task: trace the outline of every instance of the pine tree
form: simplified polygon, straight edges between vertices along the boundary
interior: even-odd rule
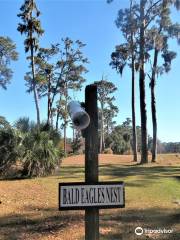
[[[31,64],[30,62],[31,69],[31,73],[32,77],[28,78],[28,85],[29,89],[28,89],[30,92],[33,91],[36,108],[37,116],[37,123],[39,128],[40,122],[40,114],[38,97],[37,88],[37,81],[35,77],[35,65],[34,61],[35,53],[37,50],[39,46],[38,38],[44,33],[44,31],[41,27],[41,24],[39,19],[37,18],[40,16],[40,12],[37,7],[35,1],[36,0],[25,0],[24,4],[20,7],[20,12],[17,16],[22,20],[22,23],[19,23],[17,29],[21,34],[25,34],[26,38],[24,42],[25,47],[25,51],[26,53],[30,52],[30,57],[26,58],[31,60]]]
[[[116,71],[122,75],[124,68],[127,64],[131,68],[132,92],[131,97],[132,115],[133,137],[133,160],[137,162],[137,146],[136,125],[135,100],[135,70],[138,70],[138,55],[136,39],[138,38],[138,23],[135,15],[138,10],[137,4],[133,4],[132,0],[130,2],[130,8],[123,11],[124,10],[119,10],[117,19],[116,20],[116,26],[121,30],[126,41],[126,42],[116,46],[116,50],[111,54],[111,58],[112,60],[110,64],[112,67],[116,69]]]
[[[109,106],[111,109],[114,105],[113,106],[113,102],[115,99],[115,97],[113,96],[111,96],[117,89],[113,83],[108,81],[107,80],[103,78],[103,76],[102,75],[102,80],[93,82],[97,85],[98,98],[99,104],[100,102],[101,116],[101,123],[100,140],[100,153],[102,153],[104,151],[105,147],[104,129],[104,111],[107,106]]]
[[[18,58],[18,54],[16,50],[16,44],[8,37],[2,37],[1,35],[0,40],[0,85],[3,89],[7,89],[7,85],[10,84],[10,81],[12,77],[13,73],[13,72],[9,67],[11,61],[16,61]]]
[[[85,65],[89,61],[83,56],[82,49],[85,45],[81,41],[77,40],[75,42],[73,41],[69,38],[64,38],[66,39],[62,39],[62,44],[60,44],[63,48],[60,49],[60,56],[56,66],[57,72],[56,71],[57,77],[58,75],[57,80],[53,89],[52,103],[54,102],[55,96],[59,95],[58,96],[59,100],[57,102],[56,107],[57,111],[56,125],[57,127],[59,118],[63,120],[63,124],[61,126],[63,127],[64,131],[64,151],[66,154],[66,132],[69,121],[68,117],[67,106],[71,98],[69,92],[69,90],[77,91],[82,89],[82,85],[85,81],[83,74],[87,72]]]
[[[56,68],[56,63],[52,62],[54,56],[55,58],[59,52],[59,45],[57,44],[50,44],[52,45],[48,48],[39,48],[37,54],[35,58],[36,73],[37,85],[37,90],[40,97],[47,97],[47,124],[48,126],[52,125],[53,120],[54,110],[52,100],[53,90],[54,84],[57,80],[55,72]]]
[[[71,146],[74,154],[80,153],[79,152],[79,151],[82,145],[80,133],[81,132],[75,131],[75,138],[74,138],[72,143]]]
[[[154,51],[153,61],[152,62],[151,73],[147,75],[150,77],[151,100],[151,109],[153,129],[152,150],[152,162],[156,162],[157,148],[157,125],[156,102],[155,89],[156,81],[157,77],[165,72],[169,72],[171,67],[171,62],[176,56],[175,52],[169,50],[168,42],[170,38],[177,38],[179,41],[180,28],[180,24],[177,23],[173,24],[170,17],[170,13],[171,1],[163,0],[158,4],[153,7],[156,12],[158,11],[159,13],[156,20],[156,24],[154,24],[152,28],[147,31],[147,38],[149,41],[145,44],[149,45],[148,47]],[[163,64],[161,65],[158,64],[160,57],[162,60]],[[177,1],[175,5],[177,8]]]
[[[168,50],[167,40],[161,36],[161,30],[164,24],[166,29],[168,28],[169,36],[179,36],[179,28],[178,24],[171,25],[170,21],[168,27],[167,23],[167,6],[174,4],[178,10],[180,7],[180,0],[140,0],[138,5],[134,0],[134,5],[132,0],[130,2],[130,9],[119,10],[119,23],[124,36],[126,40],[127,36],[133,36],[128,34],[131,28],[132,30],[131,23],[133,18],[133,26],[137,27],[136,32],[138,33],[134,39],[134,54],[137,48],[138,60],[135,64],[135,69],[139,71],[139,79],[140,101],[141,125],[141,163],[148,163],[147,132],[147,125],[146,102],[145,79],[147,72],[145,72],[145,65],[149,61],[151,61],[151,56],[150,52],[152,49],[156,49],[154,53],[154,58],[152,66],[152,74],[150,78],[151,80],[150,87],[151,85],[151,94],[152,100],[151,102],[152,110],[153,128],[154,134],[153,140],[154,144],[153,159],[155,159],[156,153],[157,131],[156,115],[155,96],[154,90],[156,73],[162,72],[162,68],[157,69],[156,65],[157,65],[159,42],[166,42],[163,48],[163,52],[162,56],[164,59],[164,63],[163,68],[168,71],[172,60],[175,56],[173,52]],[[121,74],[128,58],[129,54],[128,50],[130,49],[128,43],[132,43],[133,38],[129,38],[130,40],[126,44],[122,44],[118,47],[123,49],[112,54],[113,65],[118,67],[117,69]],[[153,48],[150,42],[153,36],[155,36],[153,43]],[[131,63],[132,71],[134,66],[133,62]],[[156,30],[154,29],[154,25],[158,26]],[[133,16],[128,13],[133,12]],[[108,0],[108,2],[112,2],[112,0]]]

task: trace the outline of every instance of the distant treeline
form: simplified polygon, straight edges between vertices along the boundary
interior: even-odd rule
[[[159,143],[158,146],[158,152],[161,153],[180,153],[180,142],[162,142],[164,143]]]
[[[132,122],[130,118],[127,118],[123,123],[112,127],[111,131],[109,132],[105,131],[105,150],[109,153],[111,152],[107,150],[113,150],[111,151],[115,154],[132,154],[133,144],[133,137]],[[180,142],[161,142],[158,138],[157,143],[157,152],[160,153],[180,153]],[[140,154],[141,150],[141,128],[140,126],[136,126],[137,138],[137,150]],[[149,135],[148,136],[148,153],[152,153],[153,138]]]
[[[116,121],[112,121],[107,124],[104,125],[104,149],[102,153],[125,154],[133,154],[133,138],[132,119],[128,118],[121,124],[117,124]],[[68,153],[80,153],[84,152],[84,142],[81,137],[76,130],[74,130],[73,139],[69,138],[67,138]],[[161,142],[158,138],[157,140],[157,153],[180,153],[180,142]],[[136,126],[137,140],[137,152],[141,154],[141,128],[140,126]],[[152,149],[153,139],[149,134],[148,137],[148,150],[149,154],[152,153]],[[101,133],[101,117],[99,120],[99,143],[100,145]]]

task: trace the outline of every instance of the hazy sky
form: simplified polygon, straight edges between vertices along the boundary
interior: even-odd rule
[[[111,52],[114,50],[114,46],[123,42],[122,36],[114,24],[117,14],[118,9],[128,6],[128,0],[116,0],[111,4],[107,4],[105,0],[63,0],[40,0],[36,2],[42,14],[40,18],[45,33],[40,41],[41,47],[47,47],[52,43],[60,42],[61,38],[70,37],[73,41],[78,39],[87,44],[84,49],[84,53],[88,58],[90,62],[87,66],[89,71],[86,75],[87,83],[88,84],[101,79],[102,74],[107,75],[109,80],[113,82],[118,88],[118,90],[115,95],[116,99],[116,104],[120,109],[117,119],[117,123],[122,123],[127,117],[131,117],[131,87],[130,70],[126,68],[122,77],[115,72],[109,65]],[[19,21],[17,16],[19,9],[23,2],[19,0],[0,0],[0,7],[1,11],[0,18],[0,36],[9,36],[17,45],[17,50],[19,53],[19,60],[11,65],[14,72],[12,82],[7,91],[0,89],[0,115],[4,116],[12,123],[21,116],[28,116],[32,119],[36,120],[36,114],[34,102],[32,94],[27,94],[24,79],[24,75],[27,70],[28,63],[25,56],[23,43],[24,39],[16,29]],[[158,138],[163,141],[180,141],[180,113],[179,109],[180,101],[180,48],[175,41],[171,41],[171,49],[177,52],[178,56],[173,62],[171,72],[158,78],[156,89],[157,103],[158,131]],[[149,80],[146,78],[147,104],[148,128],[148,133],[152,136],[152,130],[151,117]],[[138,77],[137,79],[136,100],[137,120],[137,125],[140,125]],[[46,118],[46,110],[45,99],[40,104],[42,120]],[[75,100],[83,101],[84,97],[84,86],[81,93],[74,93],[73,96]],[[180,22],[180,14],[173,11],[172,16],[174,20]],[[69,136],[72,134],[69,129]]]

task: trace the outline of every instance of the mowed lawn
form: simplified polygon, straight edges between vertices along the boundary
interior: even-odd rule
[[[126,208],[122,209],[112,209],[100,210],[100,240],[121,240],[134,240],[138,239],[159,240],[180,240],[180,154],[169,155],[159,155],[157,163],[153,164],[143,165],[136,164],[132,162],[132,156],[100,155],[99,168],[100,175],[99,180],[104,181],[125,181]],[[84,211],[58,211],[58,183],[63,182],[84,181],[84,156],[75,156],[63,160],[62,165],[55,175],[48,177],[22,180],[0,181],[0,240],[54,240],[84,240]],[[168,234],[145,234],[138,236],[133,232],[137,226],[144,228],[153,229],[172,229],[174,233]]]

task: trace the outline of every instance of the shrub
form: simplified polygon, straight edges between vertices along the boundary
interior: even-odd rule
[[[58,144],[60,140],[60,133],[55,130],[51,127],[48,127],[48,130],[44,123],[41,124],[40,129],[38,129],[36,124],[25,117],[20,118],[16,121],[14,125],[15,129],[12,128],[5,118],[0,116],[0,173],[4,175],[9,177],[9,172],[11,176],[11,169],[17,172],[18,176],[24,177],[41,176],[51,174],[55,170],[56,166],[60,165],[60,160],[64,155],[63,149],[58,149]],[[21,169],[16,169],[16,159],[21,163]]]
[[[52,140],[50,140],[49,132],[42,131],[44,132],[34,131],[26,134],[23,141],[23,145],[24,149],[22,159],[24,166],[23,173],[22,171],[23,176],[29,176],[27,177],[38,176],[42,176],[50,174],[54,171],[60,157],[60,154],[58,150],[54,145]]]
[[[5,117],[1,116],[0,117],[0,128],[10,128],[11,127],[9,123],[6,119]]]
[[[7,128],[0,128],[0,174],[5,176],[8,170],[16,161],[19,155],[20,147],[22,138],[18,135],[18,133],[13,130],[13,129],[9,127]]]
[[[103,153],[106,154],[113,154],[113,152],[111,148],[106,148]]]

